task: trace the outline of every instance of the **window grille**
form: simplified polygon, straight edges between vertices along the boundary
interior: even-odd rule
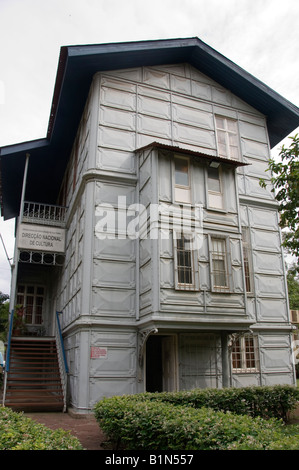
[[[235,160],[240,160],[239,138],[238,125],[236,120],[218,116],[215,118],[216,122],[216,130],[219,156]]]
[[[65,255],[60,253],[54,253],[27,251],[20,250],[18,256],[18,261],[22,263],[40,264],[52,266],[63,266],[65,259]]]
[[[227,243],[225,238],[218,238],[214,237],[216,238],[211,238],[211,270],[212,286],[213,290],[218,291],[227,291],[229,288],[229,275],[227,259],[228,255],[227,250]]]
[[[177,289],[188,290],[188,289],[193,290],[197,289],[198,280],[198,276],[196,276],[195,262],[195,258],[196,254],[193,246],[192,239],[192,235],[178,233],[174,233],[175,262],[175,276],[176,280],[175,284]]]
[[[258,346],[257,337],[251,334],[246,334],[242,336],[237,338],[236,338],[233,344],[232,349],[232,365],[234,373],[248,373],[257,372],[259,369],[258,350]]]

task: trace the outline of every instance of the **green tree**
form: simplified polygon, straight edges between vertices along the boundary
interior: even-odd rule
[[[298,270],[299,252],[299,136],[297,133],[294,137],[290,137],[291,143],[289,147],[282,146],[279,156],[282,160],[278,162],[270,158],[268,171],[271,171],[271,183],[274,185],[271,191],[275,193],[275,199],[279,202],[280,218],[280,225],[282,229],[286,229],[284,234],[283,245],[287,251],[297,258],[297,268]],[[261,187],[266,187],[266,180],[261,178],[260,183]]]
[[[0,342],[1,340],[5,342],[7,338],[8,319],[9,313],[9,305],[8,298],[9,300],[9,295],[1,293],[0,291]]]
[[[297,269],[296,265],[293,265],[288,269],[287,276],[288,292],[290,309],[299,310],[299,281],[298,276]]]

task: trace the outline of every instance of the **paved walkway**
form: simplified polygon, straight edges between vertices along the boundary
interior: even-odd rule
[[[47,426],[48,428],[53,429],[61,428],[65,430],[69,430],[71,434],[78,438],[85,450],[105,450],[101,445],[105,439],[94,416],[93,415],[81,417],[73,417],[71,414],[59,412],[32,412],[30,413],[24,413],[24,415],[34,420]]]

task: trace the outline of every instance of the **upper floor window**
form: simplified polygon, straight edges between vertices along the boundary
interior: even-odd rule
[[[237,121],[233,119],[216,116],[216,131],[219,157],[227,158],[235,160],[240,160],[239,136],[238,129]]]
[[[190,170],[189,159],[186,157],[174,157],[174,177],[175,183],[174,187],[175,195],[175,201],[185,203],[191,203],[191,199],[190,176]]]
[[[196,258],[197,254],[194,248],[192,234],[180,233],[174,233],[174,253],[175,258],[174,262],[175,268],[175,285],[176,289],[187,290],[194,290],[198,288],[198,278],[196,264]]]
[[[219,209],[223,209],[223,196],[222,189],[221,174],[221,170],[220,166],[211,166],[211,164],[208,168],[208,203],[209,207]]]
[[[228,261],[228,253],[227,242],[226,238],[215,237],[211,237],[210,243],[211,243],[210,255],[211,257],[211,276],[212,290],[217,292],[222,291],[228,292],[230,285],[229,278],[230,280]]]

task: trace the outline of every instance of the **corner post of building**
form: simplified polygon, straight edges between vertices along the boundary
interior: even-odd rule
[[[230,375],[229,354],[229,349],[228,345],[229,341],[229,333],[225,331],[221,331],[221,344],[222,366],[222,384],[223,388],[226,388],[230,386]]]

